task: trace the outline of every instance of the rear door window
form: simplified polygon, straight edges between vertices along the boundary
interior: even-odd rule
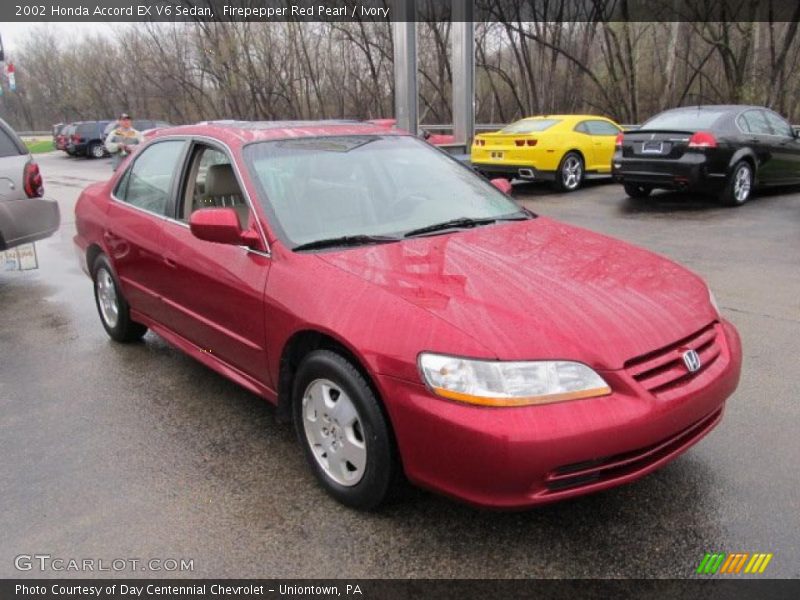
[[[737,119],[737,123],[740,123],[740,127],[744,132],[760,135],[771,135],[772,131],[764,115],[763,111],[757,110],[747,110]]]
[[[126,203],[159,215],[166,215],[172,190],[175,173],[182,157],[186,142],[182,140],[171,140],[154,144],[143,150],[121,179],[115,191],[116,197]]]

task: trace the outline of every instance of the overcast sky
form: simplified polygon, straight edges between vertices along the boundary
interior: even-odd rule
[[[54,30],[63,32],[71,38],[90,32],[99,32],[97,33],[109,32],[114,23],[103,22],[101,23],[87,23],[65,22],[53,23],[31,22],[24,22],[20,23],[0,23],[0,33],[6,52],[13,52],[25,39],[34,28],[49,28]]]

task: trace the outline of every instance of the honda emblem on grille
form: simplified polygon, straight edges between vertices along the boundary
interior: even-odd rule
[[[701,360],[698,354],[695,350],[691,349],[683,353],[682,358],[687,370],[691,373],[698,371],[701,366]]]

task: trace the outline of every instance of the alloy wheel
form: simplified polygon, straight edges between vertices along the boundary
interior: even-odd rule
[[[333,381],[326,379],[316,379],[308,385],[302,397],[302,421],[306,439],[318,464],[329,478],[341,486],[350,487],[359,483],[364,475],[367,462],[367,450],[362,422],[355,405],[345,391]]]
[[[569,190],[574,190],[579,186],[582,175],[582,167],[580,159],[574,155],[566,158],[562,168],[562,179],[564,187]]]
[[[744,203],[748,198],[750,194],[752,186],[752,174],[749,166],[743,164],[736,172],[734,176],[734,188],[733,186],[734,197],[737,203]]]
[[[98,302],[102,319],[109,328],[115,328],[119,320],[119,304],[116,290],[112,276],[106,269],[101,267],[97,272],[96,277],[96,286]]]

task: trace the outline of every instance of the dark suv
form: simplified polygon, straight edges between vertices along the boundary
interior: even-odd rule
[[[107,155],[104,144],[105,138],[103,134],[110,121],[108,120],[100,120],[98,121],[87,121],[79,122],[74,124],[75,129],[71,133],[67,142],[67,150],[68,154],[78,156],[85,156],[91,158],[101,158]]]

